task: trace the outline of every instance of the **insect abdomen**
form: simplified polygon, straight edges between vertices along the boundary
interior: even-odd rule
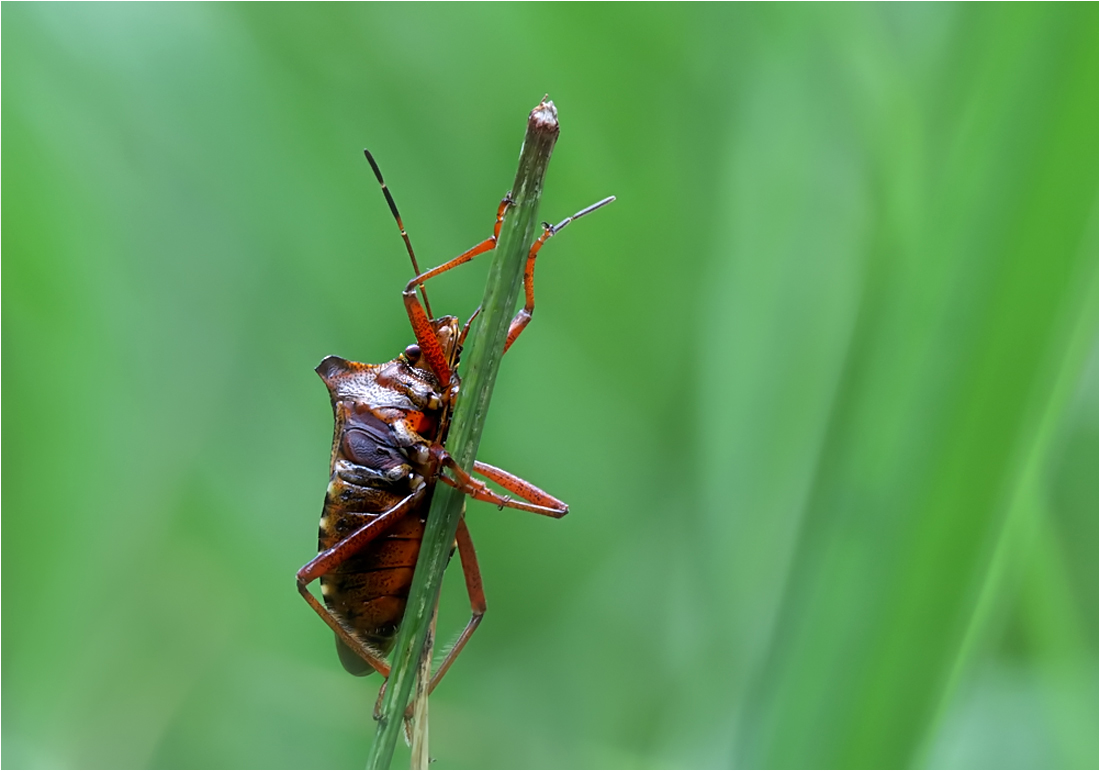
[[[420,505],[391,524],[383,534],[328,573],[320,576],[321,590],[325,603],[344,627],[369,648],[384,656],[391,649],[403,616],[424,531],[420,512],[426,512],[429,496],[425,494]],[[321,551],[331,548],[371,521],[392,509],[410,494],[407,459],[385,440],[389,438],[388,426],[372,417],[356,416],[359,420],[342,428],[319,529],[319,547]],[[354,674],[368,674],[374,669],[337,640],[340,657],[345,669]]]

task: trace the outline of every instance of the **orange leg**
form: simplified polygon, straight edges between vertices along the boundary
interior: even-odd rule
[[[568,513],[568,505],[560,500],[523,479],[503,470],[480,461],[475,461],[474,471],[489,479],[521,497],[525,500],[548,510],[547,515],[558,519]]]
[[[455,479],[439,474],[439,480],[477,500],[494,504],[501,509],[506,507],[558,518],[565,516],[568,512],[568,505],[530,483],[508,472],[484,463],[475,461],[475,472],[488,478],[524,500],[518,501],[508,496],[503,496],[487,487],[483,482],[475,479],[462,469],[440,445],[434,445],[432,451],[441,465],[449,468]]]
[[[346,645],[385,677],[389,675],[390,667],[382,658],[349,633],[333,615],[307,588],[309,583],[334,569],[363,548],[418,505],[424,494],[423,489],[408,496],[386,512],[370,520],[331,548],[319,554],[296,573],[298,590],[305,600]]]
[[[471,607],[472,617],[432,678],[428,690],[429,696],[434,690],[460,653],[480,623],[487,609],[483,587],[475,550],[465,520],[460,518],[456,532],[456,543],[460,558]]]
[[[449,383],[452,375],[449,365],[431,324],[431,319],[416,294],[416,288],[429,279],[465,263],[482,253],[492,250],[496,246],[507,208],[511,205],[512,200],[509,193],[500,203],[492,236],[453,259],[424,273],[418,275],[409,281],[403,293],[403,298],[418,345],[432,369],[443,384]]]
[[[547,240],[573,221],[615,200],[613,196],[604,199],[590,206],[567,218],[557,225],[552,226],[548,223],[544,223],[543,232],[530,249],[525,266],[524,277],[525,305],[515,316],[511,322],[506,339],[504,350],[506,353],[531,320],[535,304],[533,286],[535,261],[537,254]]]

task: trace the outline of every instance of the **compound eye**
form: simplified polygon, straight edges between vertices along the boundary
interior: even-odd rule
[[[412,366],[416,366],[416,365],[421,357],[421,350],[419,346],[415,344],[411,344],[405,350],[404,355],[408,362]]]

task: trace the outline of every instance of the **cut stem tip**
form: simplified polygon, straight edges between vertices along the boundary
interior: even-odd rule
[[[531,111],[528,122],[529,130],[533,132],[558,134],[559,130],[557,112],[553,101],[549,100],[548,95],[544,95],[542,101]]]

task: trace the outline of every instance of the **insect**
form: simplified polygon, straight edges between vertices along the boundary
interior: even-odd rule
[[[414,251],[393,198],[372,155],[365,151],[404,241],[416,275],[403,290],[403,299],[416,341],[393,360],[377,365],[359,363],[328,355],[315,369],[329,389],[335,422],[329,482],[319,524],[319,554],[297,572],[297,587],[306,601],[335,633],[339,659],[352,675],[367,675],[376,670],[388,679],[390,668],[386,660],[402,621],[434,489],[442,482],[477,500],[557,518],[568,513],[567,504],[511,473],[478,461],[473,472],[501,486],[507,494],[498,493],[459,467],[444,448],[460,381],[457,370],[464,341],[477,312],[463,326],[455,316],[432,317],[423,283],[495,248],[511,199],[509,193],[499,204],[492,236],[431,271],[420,272]],[[454,537],[472,609],[469,621],[431,679],[427,692],[434,690],[479,625],[487,607],[473,542],[463,517]],[[505,353],[528,325],[534,309],[533,275],[536,256],[546,241],[571,222],[615,200],[611,196],[552,226],[545,222],[542,233],[529,250],[524,273],[525,303],[510,323],[505,344]],[[323,605],[307,587],[319,579]]]

